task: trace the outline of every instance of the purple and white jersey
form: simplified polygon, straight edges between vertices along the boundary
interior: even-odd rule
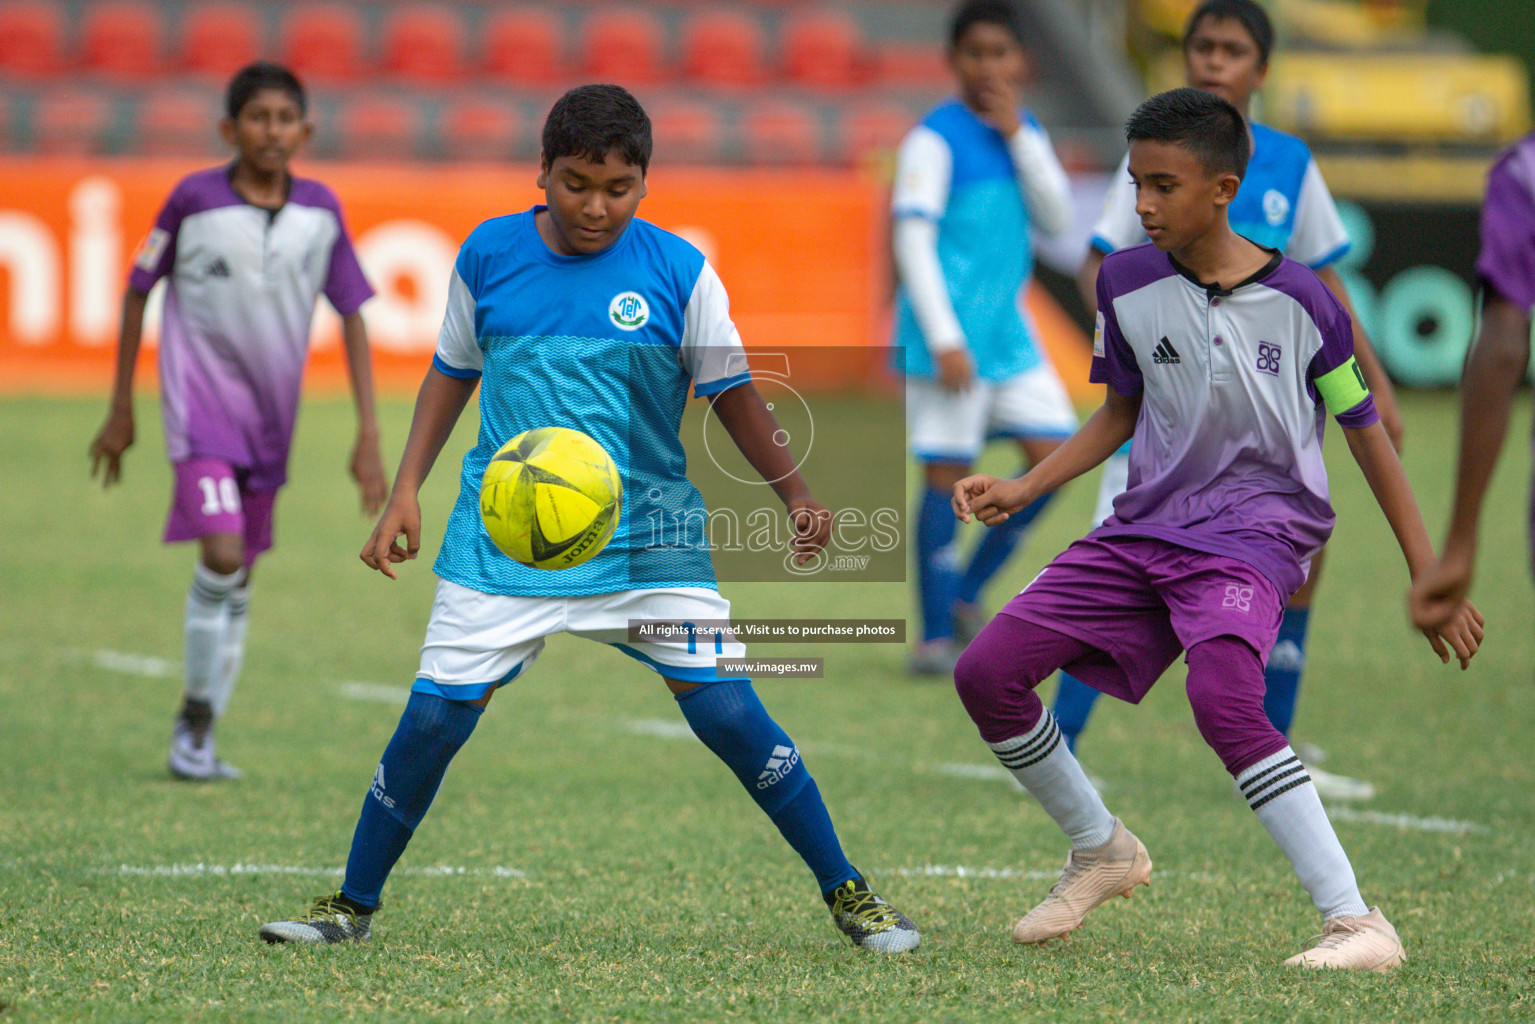
[[[173,190],[135,260],[129,287],[146,294],[160,278],[168,275],[159,357],[167,454],[173,463],[194,456],[213,456],[250,470],[250,487],[261,490],[278,488],[284,481],[315,304],[322,291],[340,314],[349,315],[373,294],[355,256],[335,195],[320,182],[293,177],[287,203],[275,212],[246,203],[231,187],[229,166],[189,174]]]
[[[1490,171],[1481,216],[1481,248],[1476,265],[1477,273],[1490,288],[1528,314],[1535,314],[1535,132],[1504,151]]]
[[[1114,502],[1114,513],[1091,537],[1147,536],[1199,551],[1235,558],[1254,566],[1288,596],[1305,581],[1311,557],[1327,541],[1334,523],[1322,453],[1324,402],[1344,426],[1363,428],[1379,418],[1354,360],[1350,317],[1310,269],[1277,253],[1257,274],[1229,289],[1207,287],[1165,253],[1148,243],[1108,255],[1098,278],[1099,310],[1090,378],[1126,396],[1144,396],[1131,447],[1128,487]]]

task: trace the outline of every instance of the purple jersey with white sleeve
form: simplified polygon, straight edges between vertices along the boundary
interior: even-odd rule
[[[1099,310],[1091,378],[1126,396],[1143,395],[1132,444],[1127,489],[1114,500],[1114,513],[1091,537],[1148,537],[1249,563],[1288,596],[1304,583],[1311,558],[1329,537],[1334,523],[1321,447],[1326,408],[1345,426],[1361,427],[1377,421],[1374,405],[1354,362],[1350,317],[1308,268],[1275,252],[1261,271],[1231,288],[1206,287],[1168,255],[1148,243],[1108,255],[1098,278]]]
[[[342,316],[354,313],[373,292],[360,268],[333,192],[317,181],[293,177],[287,202],[276,212],[249,204],[233,190],[227,165],[188,175],[173,190],[135,260],[129,287],[146,294],[160,278],[168,276],[159,357],[167,454],[173,463],[194,456],[213,456],[250,471],[249,486],[256,490],[274,489],[284,483],[315,304],[322,291]]]

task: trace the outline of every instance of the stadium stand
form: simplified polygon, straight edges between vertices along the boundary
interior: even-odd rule
[[[709,10],[693,15],[686,23],[682,37],[682,66],[685,75],[699,85],[723,87],[751,87],[759,85],[765,78],[764,55],[765,47],[760,21],[746,13],[730,10]]]
[[[580,49],[583,59],[582,66],[588,79],[594,81],[612,81],[635,86],[654,85],[668,77],[662,57],[663,31],[659,19],[646,8],[595,6],[586,14],[582,30]]]
[[[465,47],[464,28],[457,11],[449,6],[404,7],[391,13],[385,23],[382,39],[382,70],[406,83],[430,86],[449,85],[457,82],[463,77]]]
[[[549,86],[566,78],[568,74],[560,19],[547,9],[536,7],[513,7],[492,12],[486,20],[483,35],[484,41],[483,72],[495,82],[534,87]]]
[[[107,151],[112,148],[112,131],[116,120],[114,104],[99,92],[70,87],[46,92],[40,96],[33,112],[32,137],[34,151],[45,155],[85,155]]]
[[[655,152],[658,160],[681,163],[719,162],[726,152],[726,144],[721,118],[715,106],[701,100],[681,98],[667,98],[650,104],[648,108],[652,117]]]
[[[362,19],[356,7],[338,4],[293,7],[285,19],[281,57],[304,81],[320,85],[341,85],[358,83],[364,76],[364,28]]]
[[[145,94],[137,106],[134,119],[138,130],[133,145],[136,152],[147,155],[185,157],[205,156],[218,141],[216,124],[222,115],[221,97],[215,89],[176,85],[158,87]]]
[[[63,17],[56,7],[17,0],[0,6],[0,73],[8,78],[25,79],[46,79],[58,73],[63,68]]]
[[[125,82],[147,82],[161,73],[161,41],[160,8],[139,0],[108,0],[88,7],[81,23],[81,66],[84,71],[107,80]]]
[[[821,158],[820,121],[806,105],[791,100],[777,99],[761,99],[750,104],[741,122],[744,130],[744,154],[749,163],[764,165],[800,165],[817,163]]]
[[[860,83],[865,76],[864,42],[860,24],[849,15],[835,11],[815,11],[791,14],[784,26],[782,40],[782,59],[785,78],[794,83],[816,89],[848,89]]]
[[[195,4],[188,12],[180,44],[178,64],[187,72],[223,80],[258,57],[265,49],[263,26],[252,8],[242,3]]]
[[[502,161],[527,155],[519,150],[520,136],[523,129],[523,119],[514,105],[476,96],[460,98],[450,104],[440,122],[442,137],[439,144],[442,155],[451,160],[478,161]]]
[[[334,119],[334,128],[339,145],[337,155],[347,159],[389,161],[406,161],[418,158],[419,112],[416,104],[390,96],[364,93],[346,98],[341,104]]]

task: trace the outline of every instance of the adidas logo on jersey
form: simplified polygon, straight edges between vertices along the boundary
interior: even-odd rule
[[[1153,351],[1153,362],[1157,364],[1178,364],[1182,361],[1177,351],[1172,345],[1167,337],[1163,336]]]
[[[230,269],[223,258],[219,256],[206,266],[205,270],[205,274],[210,277],[215,277],[228,278],[232,276]]]
[[[385,773],[381,762],[376,770],[369,792],[371,796],[379,800],[387,808],[395,807],[395,801],[385,794]]]
[[[796,748],[779,745],[774,747],[772,755],[766,763],[765,770],[760,773],[755,787],[760,790],[768,788],[778,782],[791,771],[794,766],[799,763],[800,757]]]

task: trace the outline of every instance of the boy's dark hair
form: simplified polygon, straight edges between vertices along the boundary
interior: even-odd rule
[[[604,161],[610,151],[618,151],[628,163],[640,166],[643,175],[647,171],[653,146],[651,122],[643,107],[625,88],[610,84],[595,84],[573,88],[555,102],[544,123],[541,142],[543,160],[550,165],[561,156],[574,156],[597,162]]]
[[[273,63],[261,61],[247,65],[234,75],[227,86],[225,100],[225,112],[230,119],[237,119],[244,107],[258,92],[269,89],[285,92],[293,99],[302,115],[307,112],[307,101],[305,91],[297,77],[287,68]]]
[[[1233,19],[1239,22],[1252,38],[1259,52],[1259,66],[1264,68],[1268,63],[1274,40],[1274,30],[1271,20],[1263,8],[1253,0],[1204,0],[1192,13],[1187,23],[1183,38],[1183,48],[1187,48],[1190,38],[1203,21],[1210,19],[1222,20]]]
[[[949,35],[949,49],[955,48],[970,27],[978,23],[995,24],[1007,30],[1023,45],[1022,27],[1018,11],[1009,0],[967,0],[956,9],[952,18]]]
[[[1251,144],[1245,119],[1229,102],[1213,93],[1186,86],[1158,94],[1143,102],[1133,113],[1126,126],[1127,142],[1152,141],[1173,143],[1184,147],[1194,155],[1208,174],[1234,173],[1240,178],[1244,176],[1251,153]]]

